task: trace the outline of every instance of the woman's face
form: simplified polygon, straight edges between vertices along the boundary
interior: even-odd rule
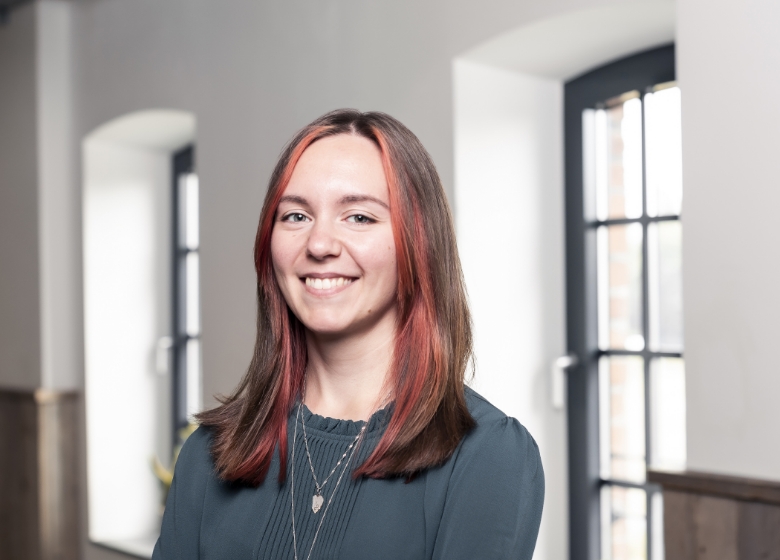
[[[346,335],[370,330],[380,324],[395,327],[397,272],[395,246],[390,219],[388,186],[378,148],[365,137],[342,134],[321,139],[309,146],[300,157],[278,206],[271,242],[271,253],[276,278],[287,303],[295,315],[310,331],[322,335]]]

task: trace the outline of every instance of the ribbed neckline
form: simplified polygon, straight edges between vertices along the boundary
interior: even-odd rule
[[[305,423],[307,432],[316,432],[320,435],[355,437],[367,421],[357,421],[327,417],[312,413],[304,403],[301,410],[302,419]],[[395,403],[391,403],[372,414],[367,422],[366,437],[375,437],[382,434],[389,423]],[[294,421],[298,410],[298,403],[296,403],[291,414]]]

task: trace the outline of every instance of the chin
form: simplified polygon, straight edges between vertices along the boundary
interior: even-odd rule
[[[353,326],[351,321],[345,320],[343,318],[323,317],[308,317],[303,323],[306,329],[316,334],[331,336],[335,336],[341,334],[348,334]]]

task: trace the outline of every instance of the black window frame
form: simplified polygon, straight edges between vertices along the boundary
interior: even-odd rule
[[[571,560],[597,560],[601,558],[600,496],[602,484],[599,460],[599,391],[598,364],[600,356],[622,354],[615,351],[601,351],[598,344],[597,255],[596,229],[586,218],[586,204],[583,180],[583,111],[630,91],[645,92],[650,86],[675,81],[675,49],[673,44],[667,44],[612,62],[566,82],[564,88],[565,215],[567,331],[567,351],[578,358],[577,364],[569,369],[567,386],[569,475],[569,527]],[[620,483],[621,486],[649,489],[651,484]],[[681,354],[652,352],[653,356]],[[645,304],[644,319],[646,328],[648,315]],[[643,241],[646,261],[647,238]],[[648,508],[648,520],[652,520],[652,511]],[[645,356],[646,372],[650,360]],[[653,538],[648,533],[648,548]],[[646,391],[646,404],[650,394]]]
[[[186,300],[187,295],[186,274],[186,256],[191,250],[186,248],[183,238],[180,180],[182,176],[196,172],[195,163],[195,145],[188,145],[172,155],[171,221],[172,259],[171,265],[172,293],[172,377],[171,381],[173,446],[182,443],[181,433],[190,423],[187,413],[187,344],[190,339],[199,337],[191,337],[187,331]]]

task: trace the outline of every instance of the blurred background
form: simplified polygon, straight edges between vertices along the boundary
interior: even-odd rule
[[[398,118],[420,137],[436,162],[454,212],[476,335],[475,389],[527,427],[540,445],[547,481],[544,516],[535,556],[537,560],[739,559],[780,557],[780,381],[777,357],[780,269],[776,224],[780,198],[776,131],[780,129],[780,4],[770,0],[289,0],[0,0],[0,559],[149,559],[159,528],[167,477],[192,415],[232,390],[249,365],[255,332],[255,282],[251,249],[267,181],[281,149],[295,131],[326,111],[341,107],[384,111]]]

